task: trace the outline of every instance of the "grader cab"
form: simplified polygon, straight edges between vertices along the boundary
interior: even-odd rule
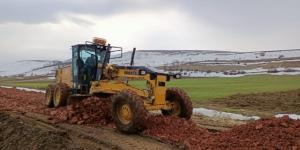
[[[113,46],[106,44],[106,39],[96,38],[92,42],[88,42],[72,46],[72,65],[66,66],[58,69],[56,73],[56,83],[48,85],[46,92],[45,104],[49,107],[58,107],[67,105],[69,100],[73,97],[83,97],[96,96],[103,97],[112,96],[112,109],[111,109],[113,120],[119,130],[126,133],[133,133],[141,129],[142,125],[145,121],[145,117],[148,111],[155,110],[161,110],[163,115],[175,115],[183,118],[190,119],[192,112],[192,104],[189,97],[184,90],[177,88],[167,88],[167,82],[173,77],[178,78],[178,75],[173,75],[156,72],[148,68],[141,66],[119,66],[108,62],[116,56],[110,55],[114,52],[120,52],[122,57],[122,48]],[[127,82],[133,80],[142,80],[146,81],[146,89],[141,89],[131,85]],[[133,60],[134,55],[133,55],[131,60]]]

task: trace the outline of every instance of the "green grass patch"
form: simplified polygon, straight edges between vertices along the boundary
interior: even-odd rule
[[[177,80],[174,79],[167,83],[167,87],[179,87],[184,89],[190,96],[194,101],[203,101],[210,100],[216,98],[224,97],[239,93],[243,94],[250,93],[269,92],[278,91],[283,91],[295,89],[300,88],[300,75],[284,75],[280,76],[270,75],[256,75],[254,76],[248,76],[231,78],[227,77],[199,78],[189,78]],[[141,81],[133,81],[130,83],[137,87],[144,87],[145,82]]]
[[[243,94],[264,92],[285,91],[300,88],[300,75],[284,75],[280,76],[270,75],[256,75],[254,76],[249,76],[230,78],[226,77],[202,78],[192,78],[180,79],[178,80],[174,79],[167,83],[167,87],[178,87],[182,88],[187,91],[187,92],[194,101],[204,101],[228,96],[239,93]],[[8,79],[0,79],[0,85],[14,86],[32,88],[41,89],[45,89],[46,87],[52,81],[28,81]],[[130,81],[130,84],[140,88],[145,88],[146,81]]]
[[[11,81],[3,81],[1,82],[0,80],[0,85],[8,86],[23,87],[27,88],[40,89],[44,89],[48,86],[47,85],[51,83],[51,81],[13,81],[9,80]]]

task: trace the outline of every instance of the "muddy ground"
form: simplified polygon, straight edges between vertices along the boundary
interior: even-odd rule
[[[78,150],[85,149],[91,150],[96,149],[173,149],[177,148],[169,144],[165,144],[156,140],[136,135],[124,135],[111,128],[105,127],[96,127],[77,125],[63,123],[57,124],[52,124],[47,118],[47,116],[33,113],[23,113],[23,114],[15,112],[0,112],[0,149],[37,149],[35,150],[44,149],[74,149]]]
[[[281,118],[273,118],[251,121],[246,124],[243,122],[233,122],[208,118],[200,116],[193,116],[192,120],[187,120],[175,117],[167,117],[157,114],[151,114],[147,119],[145,126],[145,130],[135,135],[125,135],[117,131],[111,120],[110,112],[110,99],[100,99],[96,97],[92,97],[80,102],[72,104],[66,107],[62,107],[58,109],[52,109],[46,108],[43,104],[44,94],[40,93],[20,91],[15,89],[6,89],[0,88],[0,141],[1,149],[99,149],[181,149],[185,148],[192,149],[300,149],[300,120],[296,121],[292,120],[287,117]],[[207,126],[214,129],[206,129]]]
[[[280,114],[293,113],[300,114],[300,89],[295,90],[286,91],[278,92],[270,92],[250,94],[238,94],[231,96],[223,98],[216,99],[211,101],[204,102],[201,104],[203,107],[215,109],[223,111],[229,111],[242,113],[248,115],[256,115],[264,117],[268,117],[273,116],[276,114]]]
[[[61,131],[53,127],[45,125],[33,123],[28,120],[20,119],[20,117],[12,117],[6,113],[0,112],[0,139],[1,143],[0,148],[3,149],[28,149],[32,148],[37,149],[43,149],[47,148],[52,149],[67,149],[76,148],[71,145],[70,137],[66,136],[66,132]]]

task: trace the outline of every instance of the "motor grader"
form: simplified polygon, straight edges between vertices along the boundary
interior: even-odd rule
[[[134,49],[130,65],[126,66],[122,66],[108,63],[110,60],[116,58],[112,53],[119,52],[122,58],[122,48],[113,46],[107,44],[105,39],[99,38],[94,38],[92,42],[85,42],[85,44],[79,44],[72,46],[72,64],[63,67],[59,67],[56,72],[56,80],[54,84],[47,85],[45,103],[49,107],[58,107],[67,105],[72,98],[95,96],[103,97],[112,96],[112,106],[111,111],[113,120],[116,125],[117,129],[125,133],[133,133],[139,131],[142,127],[146,120],[145,117],[148,111],[157,110],[161,110],[163,115],[175,115],[183,118],[190,119],[192,112],[192,104],[189,97],[186,92],[179,88],[166,88],[166,82],[170,81],[170,78],[178,78],[178,75],[174,75],[156,72],[148,68],[141,66],[132,66],[134,58],[135,49]],[[144,89],[137,88],[128,83],[133,80],[144,80],[146,85]]]

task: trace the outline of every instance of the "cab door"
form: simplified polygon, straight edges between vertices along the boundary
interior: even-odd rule
[[[73,83],[72,88],[73,89],[72,92],[73,94],[77,94],[78,93],[78,89],[80,89],[79,79],[78,75],[79,77],[79,61],[78,63],[79,59],[78,60],[79,56],[79,46],[77,45],[73,46],[72,47],[72,85]]]
[[[96,74],[97,62],[97,58],[95,50],[95,48],[85,45],[76,45],[72,47],[72,66],[73,90],[74,88],[73,93],[76,94],[87,94],[89,93],[90,83],[91,81],[95,80]]]

